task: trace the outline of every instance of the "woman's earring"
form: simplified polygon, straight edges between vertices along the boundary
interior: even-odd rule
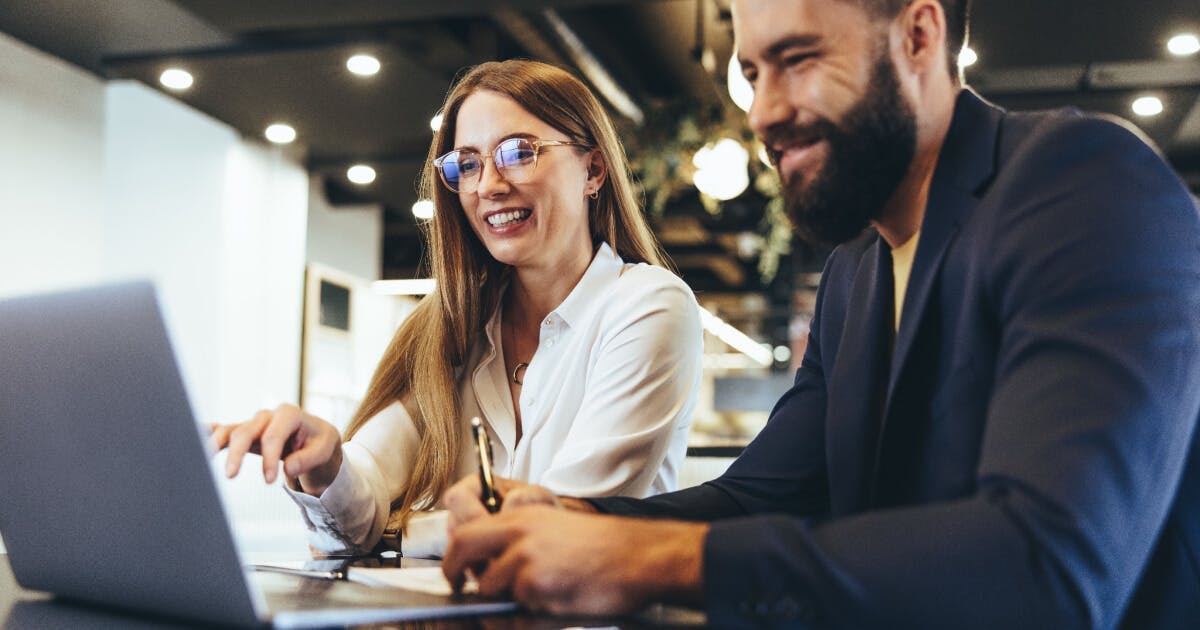
[[[599,193],[599,189],[597,189],[597,190],[590,194],[589,197],[594,200],[598,199]]]

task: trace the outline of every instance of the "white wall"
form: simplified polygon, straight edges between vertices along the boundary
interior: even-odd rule
[[[105,271],[113,276],[151,276],[158,286],[199,421],[232,423],[249,418],[257,409],[298,400],[302,300],[309,179],[301,167],[284,158],[278,150],[245,141],[233,130],[140,83],[114,82],[107,90],[105,164],[107,241],[123,246],[105,250]],[[244,547],[257,550],[267,546],[304,551],[303,532],[295,507],[278,487],[266,487],[252,462],[240,478],[221,485]]]
[[[383,216],[379,205],[340,206],[334,207],[326,201],[320,177],[313,177],[310,182],[307,242],[307,262],[325,266],[368,282],[380,279],[382,258]]]
[[[104,84],[95,77],[0,33],[0,173],[6,174],[0,189],[0,296],[92,282],[99,277],[102,246]]]
[[[8,176],[0,187],[0,296],[134,277],[155,279],[198,421],[238,421],[264,406],[298,400],[300,333],[309,183],[303,168],[257,142],[243,140],[235,131],[156,91],[132,82],[106,83],[0,33],[0,171]],[[243,546],[306,551],[298,513],[282,491],[249,476],[223,486]]]

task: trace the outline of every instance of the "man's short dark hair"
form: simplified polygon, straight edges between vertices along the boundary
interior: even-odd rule
[[[947,52],[950,74],[957,80],[959,76],[958,55],[967,40],[970,0],[939,0],[946,17]],[[913,0],[859,0],[874,14],[881,17],[893,18]]]

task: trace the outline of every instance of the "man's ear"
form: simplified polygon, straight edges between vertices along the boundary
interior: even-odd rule
[[[926,73],[930,71],[944,72],[948,65],[946,45],[947,34],[946,17],[941,3],[936,0],[915,0],[903,10],[899,19],[899,26],[902,30],[903,44],[903,63],[907,65],[909,70],[916,73]]]

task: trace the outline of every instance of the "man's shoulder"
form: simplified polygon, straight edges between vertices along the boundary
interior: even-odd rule
[[[1051,110],[1008,112],[1004,117],[999,138],[998,152],[1003,165],[1012,166],[1030,162],[1055,162],[1064,166],[1081,159],[1093,160],[1099,157],[1118,160],[1151,158],[1159,167],[1168,168],[1151,139],[1130,122],[1112,115],[1088,113],[1072,107]]]

